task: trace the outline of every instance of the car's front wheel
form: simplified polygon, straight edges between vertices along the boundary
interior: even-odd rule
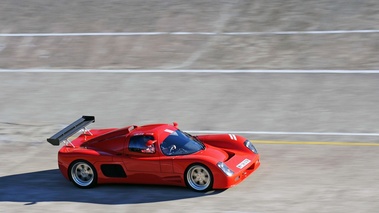
[[[199,164],[193,164],[188,167],[185,173],[185,177],[186,185],[192,189],[199,192],[207,191],[211,189],[212,189],[213,181],[213,177],[211,172],[205,165]]]
[[[97,173],[93,165],[88,162],[83,160],[79,160],[72,163],[69,169],[69,176],[72,181],[77,187],[82,188],[90,188],[96,185],[97,181]]]

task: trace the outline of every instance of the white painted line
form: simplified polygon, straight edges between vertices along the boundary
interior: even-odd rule
[[[226,35],[299,35],[318,34],[354,34],[373,33],[379,33],[379,30],[332,30],[330,31],[287,31],[267,32],[233,32],[228,33],[226,32],[221,34]]]
[[[260,73],[283,74],[379,74],[379,70],[178,70],[174,69],[166,70],[149,70],[127,69],[104,70],[98,69],[0,69],[0,73]]]
[[[91,36],[148,36],[171,35],[178,35],[176,36],[185,35],[194,35],[217,36],[231,36],[229,35],[238,36],[243,36],[276,35],[301,35],[324,34],[360,34],[375,33],[379,33],[379,30],[321,30],[319,31],[315,30],[313,31],[287,31],[249,32],[96,32],[90,33],[86,32],[78,33],[1,33],[0,37],[54,37]]]
[[[261,135],[312,135],[333,136],[379,136],[379,133],[358,133],[338,132],[289,132],[263,131],[212,131],[192,130],[185,131],[189,133],[210,134],[240,134]]]
[[[24,33],[4,34],[0,34],[0,37],[69,37],[88,36],[150,36],[163,35],[167,35],[167,33],[165,32],[107,32],[99,33],[93,32],[95,33]]]

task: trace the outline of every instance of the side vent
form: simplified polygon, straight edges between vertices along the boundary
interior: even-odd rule
[[[127,177],[125,172],[121,165],[117,164],[104,164],[102,165],[101,166],[101,170],[104,175],[108,177],[120,178],[124,178]]]

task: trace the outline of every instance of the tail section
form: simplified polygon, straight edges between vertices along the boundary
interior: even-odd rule
[[[95,122],[95,117],[93,116],[82,116],[82,117],[72,123],[60,131],[49,138],[46,140],[53,145],[57,146],[60,145],[61,142],[66,141],[71,136],[83,129],[84,131],[85,129],[85,127],[89,125],[91,123]]]

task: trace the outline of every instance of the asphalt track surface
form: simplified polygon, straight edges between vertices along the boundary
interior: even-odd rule
[[[181,128],[187,130],[223,130],[227,131],[248,130],[335,132],[377,132],[378,78],[378,74],[218,74],[177,74],[173,73],[139,74],[102,74],[90,75],[86,73],[1,73],[1,96],[1,152],[0,203],[2,212],[37,212],[51,208],[57,212],[84,211],[89,209],[93,212],[113,211],[134,212],[293,212],[375,212],[378,208],[378,185],[379,163],[377,158],[379,137],[364,136],[270,135],[245,135],[250,138],[258,140],[256,145],[262,156],[262,166],[240,185],[227,190],[208,193],[195,193],[185,188],[158,186],[121,185],[107,185],[88,190],[77,189],[62,177],[57,169],[56,156],[58,148],[47,143],[45,139],[83,114],[95,115],[97,120],[91,127],[119,127],[131,124],[142,124],[154,122],[178,122]]]
[[[378,69],[379,65],[379,23],[378,2],[374,0],[310,0],[305,2],[301,0],[273,0],[269,2],[262,0],[249,0],[227,1],[213,0],[189,1],[156,0],[152,1],[138,0],[110,0],[105,3],[99,0],[88,1],[84,0],[47,2],[43,0],[31,0],[27,2],[16,0],[4,0],[0,8],[0,34],[5,36],[0,36],[0,68],[28,68],[121,69],[311,69]],[[33,36],[33,34],[70,34],[74,33],[110,34],[107,36]],[[13,37],[25,33],[31,35]],[[122,33],[130,34],[124,37]]]
[[[76,73],[48,72],[60,69],[163,69],[171,71],[177,69],[194,69],[239,70],[243,69],[330,70],[378,70],[378,5],[375,0],[353,1],[239,1],[233,2],[207,1],[188,2],[113,0],[106,5],[101,1],[56,1],[34,0],[27,2],[4,0],[0,6],[0,34],[32,33],[167,32],[214,32],[214,35],[111,36],[37,37],[30,36],[12,37],[0,37],[0,69],[45,69],[45,73],[13,72],[0,72],[0,212],[169,212],[379,212],[379,162],[378,158],[379,74],[339,73],[168,73]],[[241,184],[227,190],[198,193],[179,187],[131,185],[105,185],[89,190],[77,189],[62,177],[57,168],[56,155],[59,148],[47,143],[45,139],[82,115],[96,115],[96,121],[91,128],[118,127],[133,124],[178,122],[181,129],[195,131],[242,132],[255,143],[261,155],[261,167]],[[374,30],[369,33],[342,33],[274,35],[221,35],[222,32],[278,32],[360,30]],[[315,133],[342,133],[338,134],[319,134]]]

